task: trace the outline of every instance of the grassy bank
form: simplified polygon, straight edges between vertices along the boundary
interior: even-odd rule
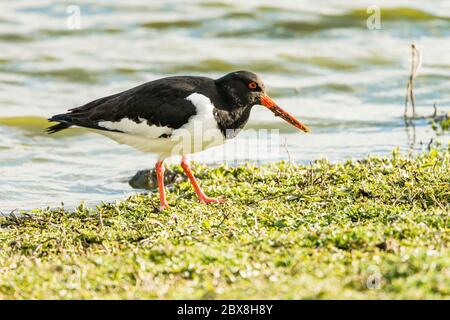
[[[334,165],[321,161],[309,166],[281,163],[260,167],[250,166],[235,168],[223,167],[212,169],[197,165],[193,167],[209,195],[225,195],[228,200],[225,204],[199,205],[188,182],[180,182],[169,194],[171,209],[159,214],[157,195],[136,195],[122,202],[103,205],[94,210],[80,206],[74,213],[62,210],[40,211],[21,217],[14,215],[0,218],[0,299],[27,298],[306,298],[450,298],[449,212],[450,208],[450,152],[433,150],[414,159],[408,159],[395,153],[389,158],[371,157],[363,160]]]

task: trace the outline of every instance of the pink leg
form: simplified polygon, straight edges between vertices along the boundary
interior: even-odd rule
[[[220,203],[224,202],[224,199],[219,199],[211,198],[205,195],[205,194],[199,185],[191,170],[188,162],[185,156],[182,157],[181,165],[186,174],[190,181],[201,203]]]
[[[155,169],[157,177],[158,186],[160,198],[160,206],[161,210],[163,210],[169,207],[169,206],[166,200],[164,186],[164,173],[165,169],[163,163],[163,161],[158,161],[155,166]]]

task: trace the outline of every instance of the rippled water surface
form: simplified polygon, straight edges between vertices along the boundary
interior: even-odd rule
[[[261,75],[271,95],[282,106],[310,126],[314,132],[305,135],[296,132],[265,109],[255,107],[246,133],[230,147],[214,149],[192,157],[202,162],[217,163],[225,159],[240,161],[250,160],[271,161],[286,159],[304,163],[323,157],[335,162],[371,154],[387,154],[398,145],[405,152],[424,149],[431,139],[448,142],[448,136],[436,136],[427,120],[418,120],[414,128],[406,128],[402,117],[406,83],[410,64],[410,44],[415,43],[422,52],[423,62],[416,85],[417,110],[420,115],[432,114],[434,102],[441,111],[450,111],[450,6],[447,0],[419,1],[187,1],[72,1],[81,11],[81,29],[68,29],[67,22],[69,15],[67,1],[0,1],[0,211],[64,204],[71,206],[82,200],[90,203],[121,198],[132,191],[126,182],[137,170],[153,166],[154,157],[115,143],[102,136],[79,129],[51,136],[43,134],[47,117],[106,95],[121,91],[147,81],[170,75],[189,74],[216,77],[237,69],[248,69]],[[366,7],[377,4],[381,9],[381,30],[368,30]],[[270,136],[277,152],[256,153],[255,146]],[[281,135],[260,135],[258,143],[251,129],[279,129]]]

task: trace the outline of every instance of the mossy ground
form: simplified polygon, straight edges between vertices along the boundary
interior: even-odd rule
[[[331,165],[323,160],[308,166],[283,163],[261,166],[207,168],[198,164],[193,167],[209,195],[225,195],[228,200],[225,204],[202,205],[198,203],[188,182],[178,183],[169,194],[170,210],[158,212],[158,195],[135,195],[122,202],[100,205],[95,210],[81,206],[73,212],[62,210],[37,210],[29,214],[0,217],[0,299],[145,298],[244,298],[257,299],[340,298],[450,299],[449,213],[450,209],[450,150],[431,151],[412,159],[406,158],[396,152],[389,158],[369,157],[363,160]]]

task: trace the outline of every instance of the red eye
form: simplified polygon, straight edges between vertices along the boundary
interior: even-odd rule
[[[254,82],[252,82],[248,84],[248,88],[253,90],[257,88],[257,84]]]

